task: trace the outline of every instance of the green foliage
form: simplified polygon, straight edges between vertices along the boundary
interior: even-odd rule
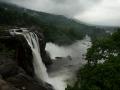
[[[84,68],[79,71],[80,76],[77,77],[81,80],[79,81],[81,86],[79,89],[82,90],[120,90],[120,85],[119,87],[120,81],[120,57],[116,57],[118,58],[111,58],[110,62],[107,62],[103,64],[97,64],[96,67],[89,67],[85,66],[85,68]]]
[[[86,58],[88,61],[88,63],[83,67],[79,70],[77,78],[78,78],[77,81],[73,87],[67,86],[69,87],[65,90],[120,90],[120,39],[120,31],[118,30],[117,32],[112,35],[105,38],[104,38],[94,41],[92,47],[88,49],[88,52]],[[96,63],[101,60],[103,59],[106,61],[102,63]],[[115,53],[117,54],[112,54]]]
[[[120,31],[118,30],[117,32],[112,35],[105,38],[97,39],[99,40],[94,41],[92,47],[88,49],[88,51],[86,57],[86,61],[87,59],[89,64],[92,63],[97,64],[97,62],[104,59],[105,60],[110,60],[108,59],[112,57],[110,56],[115,56],[120,54],[120,38],[119,40],[120,36]]]
[[[34,24],[33,20],[34,22],[33,18],[28,15],[29,14],[23,13],[18,12],[20,11],[16,11],[9,9],[5,9],[7,8],[0,7],[0,24],[12,25],[17,26],[30,25],[34,25]]]

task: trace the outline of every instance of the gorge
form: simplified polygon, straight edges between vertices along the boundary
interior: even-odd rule
[[[66,90],[64,89],[68,86],[66,85],[74,82],[70,82],[70,80],[75,80],[76,73],[81,65],[85,64],[84,58],[83,58],[85,53],[86,53],[87,48],[90,47],[91,43],[90,44],[90,39],[87,35],[83,40],[79,41],[75,41],[77,42],[67,47],[63,46],[60,47],[56,45],[51,43],[47,43],[46,50],[47,51],[49,52],[51,59],[55,59],[53,61],[53,64],[48,66],[49,68],[47,69],[42,59],[40,50],[39,39],[36,33],[34,32],[28,31],[27,28],[22,28],[20,29],[11,29],[10,32],[11,35],[19,35],[23,36],[26,40],[31,49],[33,57],[33,64],[35,76],[38,81],[42,81],[44,83],[48,83],[52,85],[54,90]],[[54,58],[56,57],[61,57],[60,61]],[[59,53],[61,53],[66,53],[63,55]],[[71,58],[71,59],[68,57],[66,56],[70,56]],[[76,51],[76,55],[75,53]],[[58,66],[58,70],[57,68]]]

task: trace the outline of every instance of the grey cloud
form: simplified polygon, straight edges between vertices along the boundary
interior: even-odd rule
[[[68,1],[69,0],[50,0],[57,3],[64,3]]]
[[[119,26],[120,28],[120,11],[119,13],[120,7],[120,0],[102,0],[102,2],[97,5],[89,10],[88,10],[83,13],[81,13],[74,17],[77,19],[86,23],[89,23],[95,25],[100,25],[115,26]]]
[[[97,3],[96,2],[101,0],[3,0],[9,2],[22,6],[26,8],[33,9],[39,11],[47,12],[50,13],[64,15],[69,17],[73,17],[77,14],[81,12],[82,12],[88,8],[89,8],[95,4],[93,3]]]
[[[99,25],[105,25],[116,26],[120,26],[120,11],[119,13],[120,7],[120,0],[2,0],[4,1],[13,3],[21,6],[27,8],[39,11],[50,13],[62,15],[66,15],[65,16],[74,18],[86,23],[88,23],[96,25],[96,24]]]

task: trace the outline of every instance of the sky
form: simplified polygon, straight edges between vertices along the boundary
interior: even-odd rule
[[[29,9],[45,12],[50,13],[61,15],[63,15],[67,17],[73,18],[85,23],[89,24],[98,25],[117,26],[120,26],[120,0],[2,0],[4,1],[13,3]]]

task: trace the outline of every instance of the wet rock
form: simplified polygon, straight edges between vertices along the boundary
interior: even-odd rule
[[[8,78],[7,81],[13,85],[17,88],[19,88],[21,90],[53,90],[52,86],[41,81],[39,82],[35,81],[34,79],[27,75],[21,73],[13,77]]]

